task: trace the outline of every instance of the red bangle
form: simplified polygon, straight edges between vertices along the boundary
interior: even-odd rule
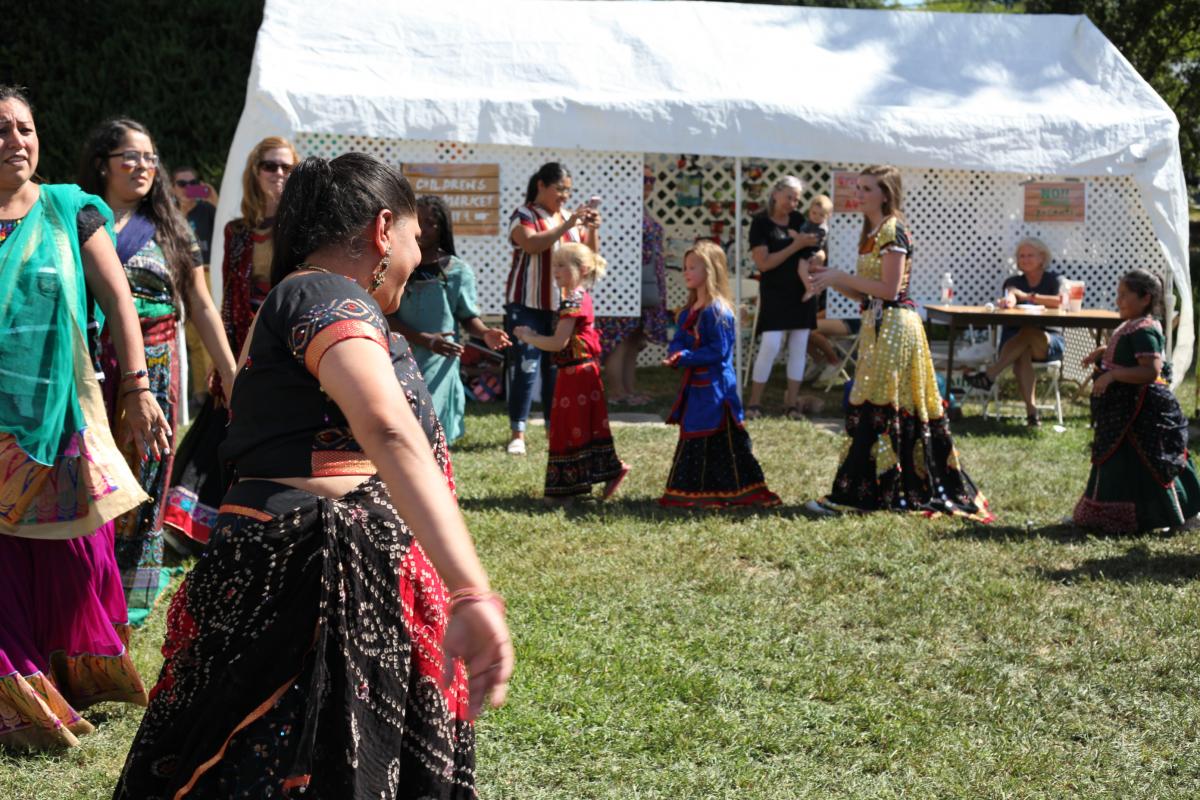
[[[475,602],[489,602],[497,606],[502,615],[506,615],[506,604],[502,596],[497,593],[472,587],[467,587],[455,591],[450,594],[448,608],[451,615],[460,607]]]

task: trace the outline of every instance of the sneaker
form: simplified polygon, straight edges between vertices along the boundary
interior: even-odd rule
[[[526,455],[526,446],[524,438],[513,438],[508,444],[506,448],[507,455]]]
[[[831,363],[825,366],[815,381],[815,386],[820,387],[831,386],[840,380],[847,380],[844,371],[840,369],[839,365]]]

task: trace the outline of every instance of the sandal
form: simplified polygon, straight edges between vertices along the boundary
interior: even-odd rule
[[[746,421],[760,419],[763,415],[763,410],[761,405],[755,404],[753,405],[749,405],[745,407],[743,416]]]
[[[984,391],[990,391],[994,384],[994,380],[988,376],[984,370],[971,373],[965,373],[962,378],[970,387]]]
[[[784,415],[788,419],[794,421],[805,419],[805,414],[802,402],[799,402],[785,409]]]
[[[627,404],[633,406],[641,406],[650,403],[653,399],[651,396],[643,394],[631,394],[625,396],[624,401]]]
[[[602,500],[608,500],[614,495],[623,481],[629,473],[631,468],[628,464],[622,463],[621,469],[618,475],[608,481],[605,486],[603,491]]]
[[[1027,414],[1027,426],[1033,428],[1041,427],[1039,412],[1035,411],[1034,412]]]

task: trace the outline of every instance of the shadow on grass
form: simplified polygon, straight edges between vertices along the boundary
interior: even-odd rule
[[[576,499],[568,505],[547,506],[541,497],[519,494],[505,497],[460,498],[459,505],[464,511],[500,511],[525,514],[555,513],[561,510],[568,519],[602,518],[609,519],[630,519],[656,521],[696,517],[716,517],[736,519],[762,515],[768,515],[785,519],[825,519],[806,510],[803,505],[785,505],[768,508],[753,507],[702,508],[661,507],[655,498],[618,498],[602,502],[597,495]]]
[[[1009,542],[1042,539],[1064,543],[1085,541],[1090,537],[1103,536],[1096,533],[1065,524],[1032,525],[982,525],[977,524],[963,526],[957,529],[945,532],[941,538],[970,539],[985,541]]]
[[[1055,570],[1036,568],[1035,573],[1043,579],[1059,583],[1072,584],[1077,582],[1105,580],[1131,583],[1148,582],[1167,584],[1178,584],[1200,579],[1200,555],[1171,554],[1153,555],[1147,545],[1136,545],[1122,555],[1113,557],[1087,560],[1072,568]]]

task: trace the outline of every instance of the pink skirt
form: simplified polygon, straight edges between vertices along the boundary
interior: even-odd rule
[[[123,701],[145,706],[148,697],[126,648],[128,633],[126,604],[113,550],[114,534],[111,521],[89,536],[63,540],[31,539],[0,535],[0,745],[28,749],[78,745],[78,737],[94,729],[78,712],[99,701]]]

